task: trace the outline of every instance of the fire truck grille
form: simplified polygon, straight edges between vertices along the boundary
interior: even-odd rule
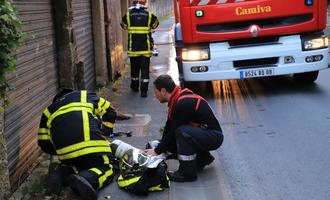
[[[270,58],[253,59],[245,60],[241,60],[235,61],[233,62],[234,68],[239,69],[254,68],[263,67],[271,65],[274,65],[278,63],[279,58],[277,57],[268,57]]]
[[[244,31],[248,30],[251,25],[257,25],[261,28],[273,28],[289,26],[294,25],[312,20],[313,18],[313,14],[303,14],[301,15],[300,15],[285,17],[276,18],[264,19],[248,21],[238,22],[233,22],[218,24],[201,25],[197,25],[197,31],[201,32],[212,33],[222,33],[231,32]]]

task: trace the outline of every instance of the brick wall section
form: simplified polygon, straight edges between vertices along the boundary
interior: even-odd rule
[[[2,195],[3,196],[7,196],[9,195],[8,191],[10,191],[9,171],[8,170],[7,152],[6,143],[4,135],[4,112],[0,113],[0,181],[1,185],[0,190],[0,199]],[[0,106],[3,106],[3,102],[4,101],[0,100]]]

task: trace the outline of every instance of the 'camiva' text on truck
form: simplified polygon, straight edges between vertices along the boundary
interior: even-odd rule
[[[328,38],[324,33],[327,17],[327,0],[289,0],[284,2],[280,0],[174,0],[175,20],[175,45],[180,77],[181,82],[218,80],[247,78],[291,74],[295,80],[303,82],[311,82],[315,81],[320,70],[328,68]]]

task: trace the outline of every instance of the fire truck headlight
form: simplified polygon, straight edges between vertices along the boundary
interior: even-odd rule
[[[327,48],[329,43],[328,37],[327,36],[323,36],[323,37],[316,38],[308,40],[305,40],[303,43],[303,50],[305,51],[318,49]]]
[[[209,60],[210,56],[209,55],[209,49],[182,49],[182,60],[185,61],[194,61]]]

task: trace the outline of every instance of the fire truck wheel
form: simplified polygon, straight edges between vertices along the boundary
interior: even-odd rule
[[[311,71],[313,72],[298,73],[293,75],[294,82],[295,81],[301,83],[312,83],[317,79],[319,72],[320,71]]]

